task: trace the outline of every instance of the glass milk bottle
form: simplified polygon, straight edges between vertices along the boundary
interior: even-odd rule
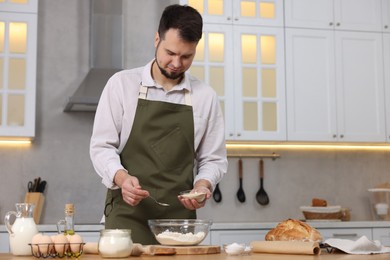
[[[33,218],[33,212],[35,205],[30,203],[16,203],[16,211],[11,211],[6,213],[4,221],[6,226],[7,231],[9,232],[10,247],[12,255],[32,255],[31,248],[30,244],[32,240],[32,237],[38,233],[38,230]],[[14,223],[11,226],[10,220],[11,216],[16,216]]]

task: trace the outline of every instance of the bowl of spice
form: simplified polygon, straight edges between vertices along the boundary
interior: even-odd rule
[[[206,237],[209,231],[212,224],[212,220],[186,219],[153,219],[148,221],[149,226],[157,241],[162,245],[176,246],[185,245],[197,245],[201,243]]]

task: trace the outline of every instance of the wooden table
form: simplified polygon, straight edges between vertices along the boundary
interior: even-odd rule
[[[230,256],[224,253],[217,254],[197,255],[192,255],[150,256],[151,255],[133,256],[129,257],[129,258],[141,260],[166,260],[170,259],[177,260],[244,260],[386,260],[390,260],[390,254],[362,255],[352,255],[340,253],[329,254],[324,252],[320,255],[306,255],[274,254],[265,254],[253,253],[247,256]],[[0,259],[15,260],[35,260],[40,259],[33,257],[13,256],[10,254],[0,254]],[[80,260],[101,259],[109,259],[107,258],[102,258],[98,255],[94,255],[84,254],[79,258]],[[49,259],[68,259],[66,258],[46,258]]]

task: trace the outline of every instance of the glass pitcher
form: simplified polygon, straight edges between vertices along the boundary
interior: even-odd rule
[[[6,228],[9,233],[10,245],[11,253],[14,255],[32,255],[30,244],[32,240],[32,237],[38,233],[38,230],[33,218],[33,212],[35,205],[30,203],[15,203],[16,211],[11,211],[6,213],[4,221],[6,226]],[[10,220],[11,216],[16,216],[15,220],[11,226]]]

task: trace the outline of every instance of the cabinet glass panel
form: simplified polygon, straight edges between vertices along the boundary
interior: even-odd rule
[[[0,94],[0,125],[3,125],[3,95]]]
[[[223,15],[224,11],[224,0],[208,0],[208,14],[213,15]]]
[[[260,1],[257,6],[256,1],[241,1],[240,6],[241,7],[240,12],[241,17],[255,17],[259,16],[260,18],[269,19],[273,19],[276,17],[275,10],[275,3],[271,2],[264,2]]]
[[[9,61],[9,82],[8,89],[17,89],[21,90],[25,89],[26,81],[26,64],[25,59],[17,58],[10,58]]]
[[[4,76],[4,61],[1,57],[0,60],[0,90],[4,89],[3,88]]]
[[[257,131],[258,129],[258,112],[257,103],[253,102],[244,102],[243,105],[243,117],[244,121],[243,123],[243,127],[245,131]]]
[[[256,3],[254,2],[242,1],[241,4],[241,16],[246,17],[255,17],[256,15]]]
[[[225,103],[222,99],[220,102],[221,112],[222,110],[222,115],[225,115]]]
[[[5,23],[0,21],[0,53],[3,53],[4,51],[4,47],[5,31]]]
[[[276,4],[267,2],[264,2],[260,3],[260,16],[261,18],[272,19],[276,18],[275,9],[275,5]]]
[[[224,35],[221,33],[209,33],[208,38],[209,36],[208,42],[209,48],[208,52],[209,56],[209,61],[214,62],[223,62],[224,60]]]
[[[10,22],[9,27],[10,32],[9,39],[9,49],[11,53],[25,53],[27,48],[27,25],[26,23],[16,22]]]
[[[262,117],[263,119],[263,131],[276,131],[277,129],[277,107],[275,103],[269,102],[264,102],[262,107],[263,109]]]
[[[205,5],[204,0],[188,0],[188,5],[193,7],[193,8],[197,9],[200,14],[217,15],[223,15],[224,11],[224,1],[222,0],[208,0],[207,3],[207,10],[205,10]]]
[[[242,87],[243,91],[242,93],[244,97],[256,97],[258,96],[257,91],[257,69],[255,68],[243,68],[242,73],[243,73],[242,78]]]
[[[203,66],[200,66],[192,65],[189,71],[191,75],[192,75],[202,81],[205,81],[205,70]]]
[[[204,1],[202,0],[188,0],[188,5],[196,9],[200,14],[204,14]]]
[[[241,47],[242,59],[242,63],[247,64],[255,64],[257,60],[257,36],[255,35],[242,34],[241,37]]]
[[[261,62],[264,64],[275,64],[276,62],[276,40],[274,36],[262,36],[260,37],[261,51]]]
[[[196,50],[196,54],[194,58],[194,61],[204,61],[205,59],[205,50],[204,46],[205,42],[205,36],[203,32],[201,40],[198,43]]]
[[[218,96],[223,96],[225,95],[224,90],[225,86],[224,77],[225,72],[223,67],[216,67],[212,66],[211,68],[210,66],[210,84],[214,89],[216,92]]]
[[[261,74],[262,82],[262,97],[272,98],[276,98],[277,93],[276,82],[276,70],[274,69],[262,69],[262,76]]]
[[[7,125],[12,126],[23,126],[24,124],[25,99],[24,95],[15,95],[11,94],[8,96],[7,119]]]
[[[28,0],[12,0],[9,2],[13,3],[22,4],[26,4],[30,1]]]

